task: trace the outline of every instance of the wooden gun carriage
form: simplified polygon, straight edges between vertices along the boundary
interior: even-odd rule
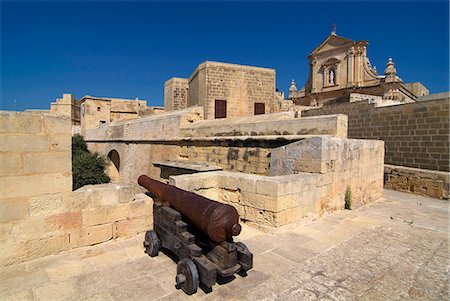
[[[232,237],[240,234],[241,228],[238,222],[239,217],[235,208],[180,189],[151,179],[144,175],[139,177],[138,183],[147,189],[154,195],[153,216],[153,230],[146,231],[144,243],[145,252],[152,257],[157,256],[159,249],[163,248],[170,251],[178,257],[176,281],[176,288],[182,288],[185,293],[192,294],[196,292],[200,283],[209,289],[214,285],[218,277],[229,277],[239,272],[244,274],[253,267],[253,255],[243,243],[239,242],[235,243]]]

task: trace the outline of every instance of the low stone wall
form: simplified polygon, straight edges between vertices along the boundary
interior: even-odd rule
[[[319,217],[320,211],[317,206],[320,202],[322,189],[324,184],[321,180],[321,175],[310,174],[306,173],[301,175],[272,177],[230,172],[216,171],[189,175],[171,176],[170,184],[186,190],[191,191],[217,201],[229,204],[236,208],[242,221],[261,228],[277,227],[297,221],[314,219]]]
[[[85,137],[85,141],[144,141],[166,139],[177,139],[180,135],[180,128],[203,119],[203,109],[199,107],[193,107],[187,109],[163,114],[140,118],[138,119],[113,122],[100,128],[91,129],[87,130]]]
[[[328,137],[310,137],[273,149],[271,158],[272,176],[263,176],[221,171],[210,172],[188,175],[174,176],[170,178],[171,184],[183,189],[195,192],[215,200],[227,203],[236,207],[242,219],[247,222],[262,227],[278,227],[287,224],[316,218],[327,212],[343,209],[345,205],[346,191],[351,193],[351,207],[356,208],[362,205],[376,200],[382,197],[383,185],[383,166],[384,146],[382,141],[375,141],[344,139]]]
[[[232,118],[200,121],[180,130],[181,135],[185,137],[241,136],[256,136],[279,135],[327,135],[344,138],[347,137],[347,115],[333,115],[314,117],[294,118],[294,112],[283,112],[274,114],[262,115],[247,117]]]
[[[384,170],[385,176],[385,180],[384,184],[386,188],[396,190],[405,191],[441,199],[449,199],[449,187],[450,189],[449,173],[436,171],[399,166],[389,165],[385,165]]]
[[[425,101],[387,106],[380,106],[365,102],[343,103],[330,105],[301,112],[302,116],[316,116],[334,114],[348,114],[348,137],[354,139],[376,139],[385,141],[385,160],[387,164],[439,171],[450,171],[450,162],[449,158],[450,140],[449,120],[450,99],[447,92],[434,99],[430,96],[424,97],[423,100],[430,99]]]
[[[0,224],[0,265],[7,265],[21,262],[60,252],[69,249],[101,243],[112,239],[129,237],[138,233],[144,232],[152,226],[152,199],[141,193],[143,189],[124,185],[108,184],[84,186],[57,202],[49,196],[40,198],[34,205],[30,206],[30,216],[9,222]]]

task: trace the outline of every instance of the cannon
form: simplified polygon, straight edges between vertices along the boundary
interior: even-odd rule
[[[160,248],[167,250],[176,255],[178,260],[175,280],[177,288],[182,290],[189,295],[195,293],[201,282],[209,291],[219,278],[225,278],[230,277],[237,273],[245,276],[246,272],[253,267],[253,255],[243,243],[233,241],[233,236],[239,235],[241,228],[237,211],[234,207],[214,201],[204,197],[152,179],[142,174],[138,179],[138,183],[149,191],[154,198],[153,211],[153,230],[148,230],[145,235],[144,244],[145,251],[149,256],[153,257],[158,255]]]

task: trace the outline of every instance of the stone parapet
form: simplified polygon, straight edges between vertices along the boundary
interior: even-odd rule
[[[200,173],[193,175],[170,176],[170,183],[180,188],[200,194],[215,200],[233,205],[238,211],[243,220],[259,227],[277,227],[291,223],[311,220],[317,218],[327,212],[343,209],[347,198],[351,203],[351,208],[355,208],[381,198],[383,186],[383,142],[332,138],[328,137],[311,137],[272,150],[272,158],[271,168],[274,176],[268,176],[220,171]],[[288,164],[274,164],[275,161],[293,161]],[[304,162],[303,157],[312,164]],[[295,154],[291,159],[290,153]]]
[[[400,166],[388,165],[384,165],[384,184],[386,188],[414,193],[440,199],[449,199],[449,192],[450,184],[448,172],[442,172],[431,170],[420,169]]]
[[[29,211],[29,216],[21,216],[12,221],[0,223],[0,265],[7,265],[29,260],[56,253],[73,248],[97,244],[108,241],[112,239],[129,237],[147,230],[152,227],[152,199],[141,192],[141,187],[115,184],[102,184],[85,186],[62,197],[60,193],[49,194],[39,197],[31,198],[28,206],[23,209]],[[17,211],[20,207],[16,201],[11,206]],[[14,217],[14,211],[9,210],[7,217]]]
[[[223,136],[252,136],[275,135],[329,135],[337,137],[345,138],[347,134],[347,116],[343,115],[335,115],[301,118],[294,118],[294,112],[282,112],[284,113],[269,114],[260,116],[248,117],[242,117],[201,121],[187,127],[180,129],[181,135],[185,137],[200,137]]]
[[[203,119],[203,109],[199,107],[192,107],[184,110],[146,117],[130,120],[119,121],[110,123],[109,126],[93,129],[89,129],[86,131],[85,138],[86,141],[99,141],[132,140],[141,140],[175,138],[180,137],[180,128]]]
[[[366,102],[342,103],[330,105],[302,112],[302,116],[315,116],[333,114],[348,114],[348,138],[361,139],[383,140],[385,144],[385,159],[387,164],[398,166],[403,166],[422,169],[444,171],[450,171],[449,151],[450,143],[449,116],[450,100],[447,93],[425,96],[418,102],[388,106],[380,106]]]

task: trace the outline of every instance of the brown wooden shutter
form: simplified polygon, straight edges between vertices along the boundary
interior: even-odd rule
[[[225,100],[215,100],[215,119],[222,118],[226,118],[227,116],[227,101]]]
[[[254,115],[266,114],[265,113],[265,103],[254,103]]]

